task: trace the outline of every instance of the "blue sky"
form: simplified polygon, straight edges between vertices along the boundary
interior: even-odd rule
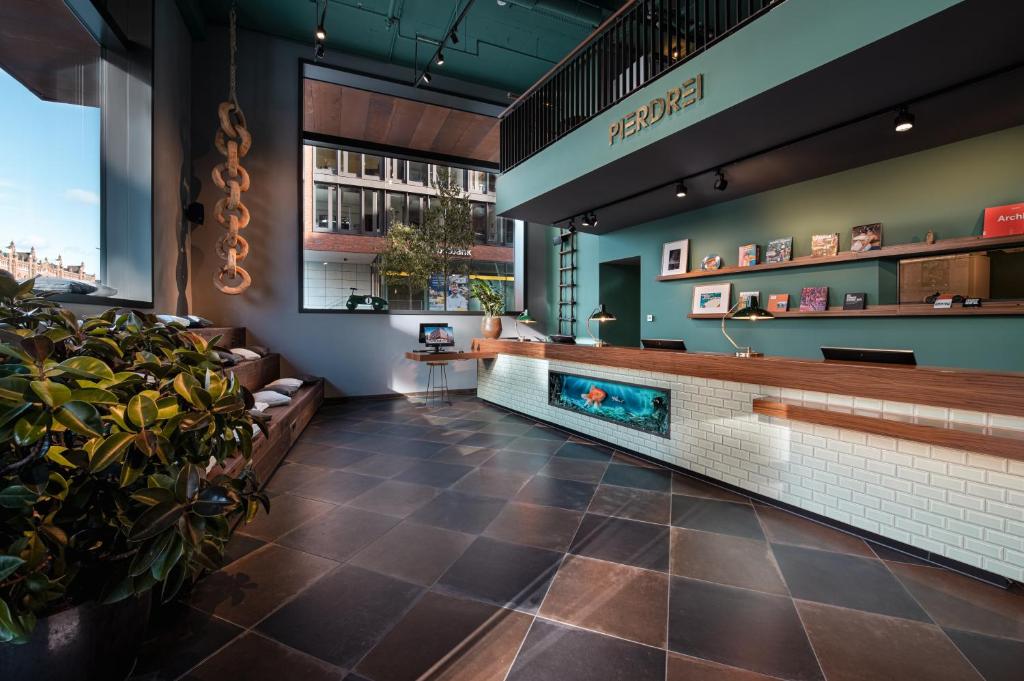
[[[53,259],[62,254],[66,265],[85,262],[87,272],[99,276],[100,216],[100,113],[98,108],[42,101],[6,72],[0,68],[0,247],[5,248],[13,240],[20,251],[35,246],[39,256]]]

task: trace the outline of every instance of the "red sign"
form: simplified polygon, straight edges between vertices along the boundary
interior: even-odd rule
[[[984,218],[983,237],[999,237],[1024,234],[1024,203],[985,208]]]

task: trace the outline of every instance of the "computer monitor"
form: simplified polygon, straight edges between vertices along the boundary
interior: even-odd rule
[[[454,330],[452,326],[441,324],[427,324],[424,328],[424,344],[431,348],[436,352],[440,352],[440,348],[454,346]]]
[[[437,322],[419,323],[419,330],[418,341],[421,345],[426,343],[425,329],[428,327],[447,326],[451,326],[450,323],[442,321],[435,321]]]
[[[908,365],[916,365],[916,359],[913,350],[891,349],[854,348],[842,347],[821,347],[821,351],[825,360],[840,361],[865,362]]]
[[[655,349],[681,351],[686,351],[686,347],[685,342],[681,339],[658,339],[642,338],[641,343],[643,349]]]

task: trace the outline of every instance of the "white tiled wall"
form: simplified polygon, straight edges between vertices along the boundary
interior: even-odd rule
[[[305,261],[304,266],[304,280],[303,284],[304,306],[308,309],[343,309],[353,286],[359,294],[371,294],[372,279],[371,266],[367,264],[340,262]]]
[[[1024,462],[753,414],[752,399],[759,396],[775,396],[850,406],[852,397],[657,373],[501,355],[493,362],[481,362],[478,371],[478,395],[484,399],[793,505],[1016,580],[1024,580]],[[547,405],[548,369],[671,389],[672,409],[671,438],[663,438]],[[1024,424],[1021,419],[856,398],[856,406],[1021,429],[1024,438]]]

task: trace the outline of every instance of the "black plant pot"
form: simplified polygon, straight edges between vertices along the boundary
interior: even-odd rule
[[[148,591],[144,596],[127,599],[111,605],[102,605],[90,602],[52,615],[40,620],[29,642],[21,645],[0,644],[0,667],[3,671],[3,678],[21,681],[86,681],[99,680],[122,681],[131,673],[139,647],[144,638],[150,607],[150,595]]]

